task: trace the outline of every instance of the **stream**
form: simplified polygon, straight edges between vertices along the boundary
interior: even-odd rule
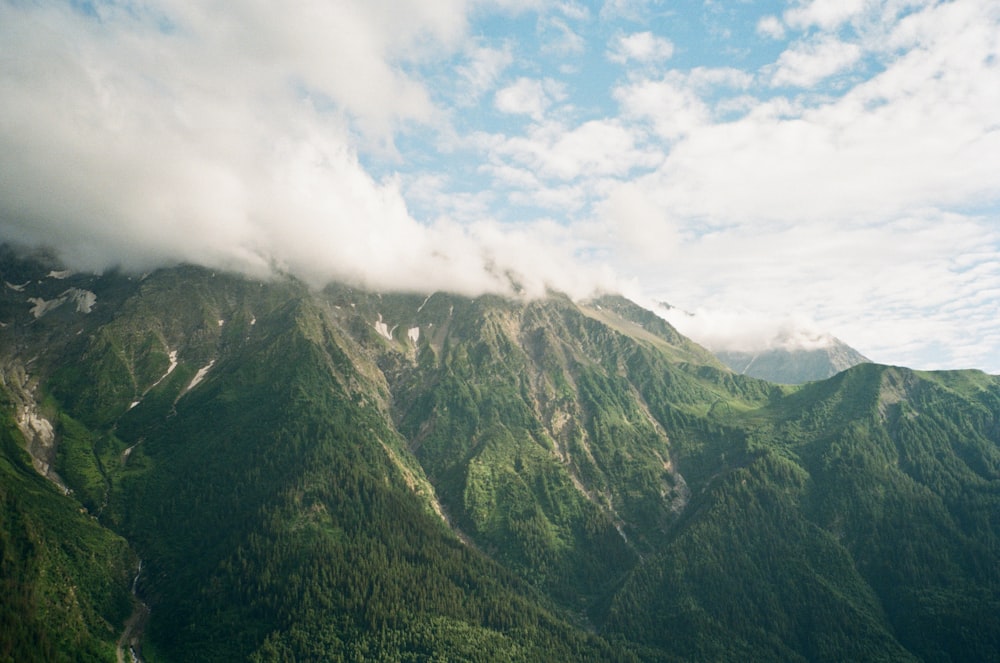
[[[134,611],[126,621],[123,633],[119,639],[116,652],[117,663],[144,663],[141,654],[141,641],[144,629],[150,613],[149,607],[137,596],[137,584],[142,572],[142,561],[140,560],[131,588],[131,592],[135,601]]]

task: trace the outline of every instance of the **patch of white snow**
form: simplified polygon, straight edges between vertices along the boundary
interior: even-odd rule
[[[218,319],[218,321],[217,322],[219,327],[221,327],[225,324],[225,320],[223,319]]]
[[[138,446],[139,442],[132,445],[124,450],[122,453],[122,461],[123,463],[128,460],[133,450]]]
[[[169,353],[170,364],[164,374],[152,385],[145,391],[148,392],[157,386],[175,370],[178,364],[177,355],[178,354],[176,350],[171,350]]]
[[[74,288],[63,293],[76,303],[76,311],[80,313],[88,314],[92,312],[93,307],[97,301],[97,297],[95,293],[85,290]]]
[[[22,284],[16,285],[6,281],[4,281],[6,287],[18,292],[22,292],[26,286],[30,284],[30,280]]]
[[[35,297],[27,299],[29,303],[33,304],[31,312],[34,318],[38,319],[67,301],[64,297],[62,297],[47,301],[41,298],[33,298]]]
[[[420,334],[420,327],[413,327],[408,329],[407,336],[411,342],[412,341],[415,344],[419,342]]]
[[[374,323],[374,327],[377,332],[382,336],[386,338],[391,341],[393,338],[388,326],[382,319],[382,315],[379,313],[379,320]]]
[[[205,377],[216,361],[213,359],[205,366],[199,369],[183,393],[186,393],[195,388]]]
[[[41,298],[29,298],[27,301],[33,305],[31,312],[36,319],[41,317],[69,301],[73,301],[76,306],[76,311],[80,313],[89,314],[97,300],[96,294],[90,291],[74,288],[65,291],[55,299],[49,300],[45,300]]]
[[[130,410],[134,408],[138,405],[139,405],[141,401],[140,401],[136,400],[138,401],[133,401],[130,405],[128,409]]]
[[[70,270],[65,270],[59,271],[51,270],[46,276],[50,278],[60,279],[64,279],[72,275],[74,273]]]
[[[433,293],[426,297],[416,311],[418,313],[422,310],[431,297]]]

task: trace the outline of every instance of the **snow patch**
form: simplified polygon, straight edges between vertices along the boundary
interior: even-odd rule
[[[225,324],[225,320],[223,319],[218,319],[218,321],[217,322],[219,327],[221,327]]]
[[[90,291],[78,289],[75,288],[68,291],[70,297],[76,304],[76,311],[80,313],[88,314],[92,312],[93,306],[96,304],[97,298],[96,294]]]
[[[170,350],[169,355],[170,364],[164,374],[152,385],[146,390],[147,393],[162,382],[175,370],[178,364],[177,356],[178,354],[176,350]]]
[[[129,458],[133,450],[138,446],[139,442],[132,445],[124,450],[122,453],[122,463],[126,462]]]
[[[133,409],[140,404],[141,401],[137,400],[130,403],[129,410]]]
[[[407,334],[407,338],[415,344],[419,342],[420,334],[420,327],[413,327],[408,329]]]
[[[58,279],[62,280],[72,275],[74,273],[70,270],[64,270],[60,271],[52,270],[47,275],[47,277],[52,278]]]
[[[379,320],[374,323],[374,327],[377,333],[391,341],[393,338],[392,334],[388,326],[383,320],[381,314],[379,314]]]
[[[22,284],[16,285],[6,281],[4,281],[6,287],[18,292],[22,292],[26,286],[30,284],[30,280]]]
[[[76,288],[72,288],[65,291],[55,299],[47,300],[40,298],[29,298],[28,302],[34,305],[31,310],[32,315],[37,319],[43,316],[68,302],[75,303],[76,312],[87,314],[91,313],[97,299],[96,293]]]
[[[29,298],[28,302],[34,305],[30,311],[34,318],[40,318],[52,310],[53,310],[67,301],[63,298],[59,298],[47,301],[40,298]]]
[[[426,297],[416,311],[418,313],[422,310],[431,297],[433,293]]]
[[[256,324],[257,320],[255,316],[253,316],[250,321],[250,325],[253,326]]]
[[[199,369],[185,390],[186,393],[193,389],[202,382],[216,361],[213,359],[205,366]]]

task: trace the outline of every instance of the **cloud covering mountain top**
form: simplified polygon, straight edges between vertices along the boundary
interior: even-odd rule
[[[317,283],[342,278],[380,289],[506,291],[513,280],[533,294],[551,287],[582,296],[599,287],[664,298],[686,309],[741,310],[771,321],[772,335],[792,313],[808,319],[881,361],[928,367],[975,365],[1000,371],[1000,232],[1000,6],[988,0],[846,2],[799,0],[765,6],[607,1],[603,5],[535,0],[470,0],[258,3],[169,1],[0,2],[0,240],[54,247],[71,266],[96,270],[115,264],[136,270],[183,260],[259,274],[282,269]],[[728,329],[733,338],[746,337],[745,320]]]

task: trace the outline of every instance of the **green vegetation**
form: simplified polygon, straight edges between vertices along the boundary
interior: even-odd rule
[[[21,446],[21,437],[4,402],[4,411],[0,416],[0,661],[109,661],[112,657],[121,626],[132,609],[129,587],[136,561],[123,539],[106,530],[85,514],[74,500],[59,493],[55,487],[36,473]]]
[[[657,317],[621,298],[605,297],[581,307],[560,296],[525,303],[501,298],[375,294],[335,285],[318,294],[291,280],[263,284],[181,267],[133,283],[120,275],[85,282],[107,306],[95,317],[16,318],[23,294],[7,289],[0,303],[20,323],[0,330],[3,383],[0,474],[0,660],[110,660],[133,605],[129,592],[139,557],[144,561],[136,590],[152,611],[143,636],[143,657],[150,662],[236,660],[532,661],[553,660],[993,660],[1000,651],[1000,379],[975,372],[924,373],[875,365],[860,365],[828,380],[792,389],[736,375]],[[68,497],[34,471],[14,419],[18,407],[38,399],[56,434],[55,469],[73,492]]]

